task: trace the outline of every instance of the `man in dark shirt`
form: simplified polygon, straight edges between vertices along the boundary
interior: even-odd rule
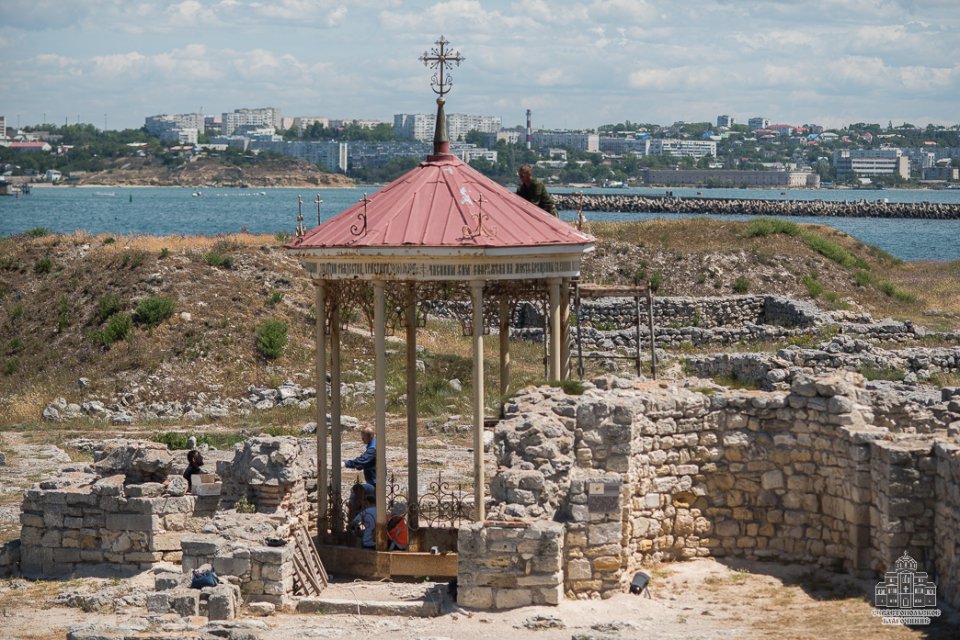
[[[373,428],[369,427],[364,427],[361,432],[361,439],[367,447],[365,451],[355,459],[345,461],[341,464],[346,468],[362,470],[365,482],[375,486],[376,484],[376,442]]]
[[[187,455],[188,465],[182,476],[187,480],[190,492],[192,489],[192,476],[195,474],[200,474],[205,473],[202,468],[204,462],[201,453],[196,450],[190,450]]]
[[[528,201],[538,206],[546,212],[556,217],[559,216],[551,195],[547,191],[545,186],[542,181],[533,178],[531,165],[525,164],[520,167],[518,174],[521,182],[516,193]]]

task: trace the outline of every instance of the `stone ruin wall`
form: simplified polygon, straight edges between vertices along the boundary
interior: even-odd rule
[[[622,592],[634,572],[654,562],[706,556],[774,560],[822,566],[862,576],[880,575],[905,550],[939,581],[942,598],[960,605],[960,560],[956,553],[960,516],[960,445],[947,442],[946,434],[916,435],[874,426],[870,398],[854,374],[795,379],[790,392],[730,391],[710,394],[663,384],[613,380],[604,393],[589,391],[581,397],[565,396],[557,389],[529,390],[514,398],[495,434],[494,449],[500,469],[490,485],[495,502],[488,524],[546,519],[564,523],[563,581],[567,596],[584,597]],[[605,484],[614,487],[615,509],[604,511],[591,508],[591,492]],[[468,598],[491,577],[481,572],[460,578]],[[460,560],[469,563],[469,548]]]

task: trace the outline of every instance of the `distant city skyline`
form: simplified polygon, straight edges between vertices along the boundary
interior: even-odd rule
[[[82,121],[107,129],[140,128],[149,114],[200,112],[213,115],[238,108],[277,107],[283,115],[392,120],[395,113],[425,113],[435,109],[429,71],[416,59],[442,34],[467,58],[463,66],[453,71],[454,87],[448,98],[448,111],[499,116],[506,127],[524,124],[524,110],[532,109],[535,128],[588,128],[625,121],[671,124],[675,120],[715,122],[719,114],[730,114],[740,124],[757,115],[778,123],[836,126],[857,122],[958,125],[960,97],[960,4],[953,0],[812,0],[807,2],[703,0],[682,3],[653,0],[596,0],[585,2],[454,0],[421,3],[398,0],[183,0],[176,2],[124,0],[5,0],[0,25],[0,51],[4,80],[0,109],[9,126],[39,124]]]

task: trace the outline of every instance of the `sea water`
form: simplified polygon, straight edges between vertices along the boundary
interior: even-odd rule
[[[309,229],[318,223],[316,196],[321,198],[320,219],[325,220],[357,203],[365,194],[371,196],[378,186],[362,188],[336,189],[194,189],[190,188],[48,187],[36,188],[27,196],[0,198],[0,236],[13,235],[39,226],[66,233],[79,230],[116,235],[215,235],[242,232],[275,234],[279,232],[292,233],[297,223],[298,195],[303,198],[304,225]],[[931,220],[802,216],[787,219],[831,226],[906,260],[960,260],[960,220]],[[635,189],[590,189],[588,193],[662,195],[669,190],[675,195],[726,198],[856,200],[875,201],[884,197],[892,202],[939,202],[960,203],[960,190],[846,190],[658,189],[639,188]],[[661,218],[692,217],[684,214],[591,212],[585,214],[591,221],[634,221]],[[751,216],[728,215],[717,218],[727,220],[749,220]],[[572,221],[577,215],[571,211],[561,211],[561,219]],[[571,189],[555,189],[559,193],[570,193]]]

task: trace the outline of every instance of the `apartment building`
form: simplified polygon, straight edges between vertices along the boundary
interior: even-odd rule
[[[735,124],[735,117],[728,115],[719,115],[716,119],[716,127],[725,127],[729,128]]]
[[[268,108],[244,109],[236,109],[232,112],[225,112],[222,114],[221,127],[221,133],[224,135],[231,135],[239,128],[245,125],[268,126],[278,130],[282,125],[282,117],[280,109]]]
[[[751,130],[763,129],[767,129],[770,123],[768,119],[760,116],[759,116],[748,119],[748,128]]]
[[[0,115],[0,137],[6,137],[6,120],[5,116]]]
[[[546,131],[542,130],[533,133],[532,140],[533,146],[538,148],[547,147],[564,147],[583,152],[591,152],[596,153],[600,151],[600,136],[596,134],[562,131]]]
[[[898,175],[905,179],[910,179],[910,159],[898,148],[886,148],[882,149],[846,149],[835,151],[833,155],[833,162],[838,178],[849,177],[851,174],[861,176]]]
[[[148,133],[157,137],[166,142],[182,144],[196,144],[199,136],[205,132],[205,117],[201,114],[194,113],[192,114],[164,114],[145,117],[144,127]]]
[[[492,163],[496,163],[498,158],[498,152],[494,150],[490,150],[473,144],[459,143],[451,143],[450,148],[450,152],[460,158],[463,162],[468,163],[478,159],[482,159]]]
[[[717,141],[705,140],[668,139],[650,139],[649,155],[664,155],[668,154],[675,157],[690,157],[695,159],[699,159],[708,156],[716,157],[717,151]]]
[[[446,122],[448,138],[451,142],[464,141],[468,132],[474,130],[487,134],[499,132],[502,125],[501,118],[496,116],[490,116],[452,113],[446,116]],[[394,114],[394,129],[397,137],[418,140],[422,142],[431,142],[434,136],[436,124],[436,114]]]
[[[622,155],[630,153],[639,156],[650,155],[650,138],[640,138],[642,139],[607,136],[600,136],[599,141],[599,150],[603,153],[613,155]]]

